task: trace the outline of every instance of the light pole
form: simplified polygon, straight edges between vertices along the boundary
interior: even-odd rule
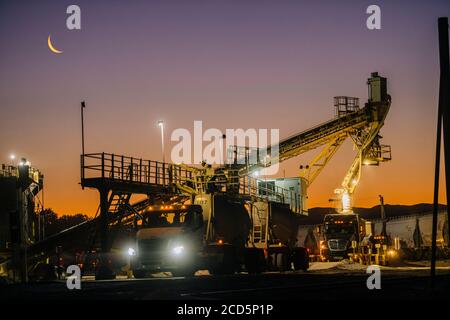
[[[16,156],[13,154],[12,153],[9,157],[11,161],[11,166],[15,165],[14,164],[14,160],[16,159]]]
[[[81,130],[82,154],[84,160],[85,149],[84,134],[84,115],[85,101],[82,101],[81,104],[81,109],[80,107],[81,115]]]
[[[162,162],[165,163],[165,158],[164,141],[164,121],[160,120],[158,122],[158,126],[160,127],[161,131],[161,139],[162,155]]]

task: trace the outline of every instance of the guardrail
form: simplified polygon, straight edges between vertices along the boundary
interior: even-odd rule
[[[22,174],[22,176],[26,176],[34,182],[37,183],[42,183],[43,179],[43,176],[38,169],[32,167],[28,165],[21,166],[7,165],[3,164],[0,168],[0,177],[14,177],[19,178]],[[22,169],[27,170],[28,170],[28,175],[26,171],[21,171]]]
[[[197,176],[195,182],[196,189],[205,192],[211,191],[220,192],[228,192],[255,197],[255,198],[287,204],[293,212],[300,213],[302,209],[300,195],[294,191],[274,185],[269,185],[266,181],[258,179],[248,175],[244,176],[238,176],[238,170],[228,170],[226,175],[223,173],[214,175],[214,179],[209,179],[205,176]]]
[[[81,180],[96,178],[108,179],[123,182],[150,184],[167,186],[173,183],[184,183],[188,180],[192,180],[192,172],[186,168],[178,165],[143,159],[107,153],[93,153],[81,155]]]
[[[250,176],[239,176],[237,170],[227,170],[226,173],[212,173],[208,176],[205,170],[186,167],[184,166],[137,158],[107,153],[93,153],[81,155],[81,179],[82,183],[86,179],[106,179],[126,183],[137,183],[167,186],[177,184],[187,186],[196,192],[228,192],[256,197],[256,198],[288,204],[293,212],[300,212],[301,208],[300,198],[298,194],[294,191],[275,186],[270,187],[261,180],[256,179]]]
[[[241,184],[240,188],[243,192],[259,198],[281,203],[289,205],[290,209],[294,212],[300,213],[302,208],[301,207],[301,200],[300,196],[297,192],[281,187],[274,185],[269,185],[266,181],[254,178],[250,176],[245,176],[241,178]]]
[[[1,168],[0,169],[0,177],[17,177],[19,176],[19,172],[17,167],[3,164]]]

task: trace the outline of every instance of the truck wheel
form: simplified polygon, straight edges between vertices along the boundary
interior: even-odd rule
[[[234,274],[235,272],[234,261],[227,261],[225,258],[221,263],[216,261],[213,264],[209,269],[209,272],[213,275],[227,275]]]
[[[209,272],[213,275],[227,275],[234,274],[236,269],[236,255],[235,248],[232,246],[222,245],[224,246],[217,246],[213,248],[215,256],[210,262]],[[217,258],[217,255],[222,255],[222,258]]]
[[[277,269],[277,270],[282,272],[287,271],[291,269],[290,264],[289,254],[285,252],[275,253],[275,265]]]
[[[293,250],[292,257],[291,257],[294,267],[295,270],[300,270],[307,271],[309,267],[309,255],[306,249],[304,248],[296,248]]]
[[[116,276],[113,271],[109,267],[105,266],[100,266],[97,270],[95,277],[96,280],[110,280],[115,279]]]
[[[174,277],[193,277],[195,274],[196,270],[191,269],[187,268],[182,268],[180,269],[172,270],[171,272]]]
[[[49,281],[56,280],[57,276],[55,270],[55,266],[50,264],[42,263],[38,263],[33,273],[34,275],[34,279],[39,281],[43,280],[44,281]]]
[[[264,255],[264,251],[262,249],[254,248],[249,248],[246,250],[245,261],[245,265],[248,273],[251,274],[258,274],[264,271],[265,269],[266,263]]]
[[[134,278],[139,279],[146,278],[147,274],[148,273],[144,270],[133,270],[133,274]]]

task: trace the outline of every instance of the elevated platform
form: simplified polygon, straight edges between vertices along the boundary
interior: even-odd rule
[[[93,188],[97,189],[104,188],[108,190],[112,190],[122,193],[149,194],[165,194],[170,193],[170,187],[159,184],[154,184],[135,182],[122,181],[114,179],[108,178],[88,178],[82,180],[81,185],[87,188]]]
[[[147,195],[149,199],[165,198],[167,200],[182,193],[177,186],[189,184],[192,178],[192,171],[177,165],[107,153],[81,154],[81,187],[98,189],[100,198],[100,215],[96,226],[98,231],[93,233],[89,242],[94,243],[99,234],[101,245],[101,252],[109,251],[111,244],[110,227],[114,220],[121,221],[125,213],[129,212],[131,195],[136,194]]]
[[[176,184],[185,184],[192,180],[192,172],[183,167],[172,164],[106,153],[94,153],[81,155],[81,187],[94,188],[100,190],[108,190],[120,193],[155,194],[178,194]]]

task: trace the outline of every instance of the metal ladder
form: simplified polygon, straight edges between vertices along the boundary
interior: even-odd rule
[[[108,207],[108,211],[109,219],[114,215],[118,214],[128,206],[131,195],[130,193],[120,193],[112,192],[109,198]],[[95,247],[95,244],[99,235],[98,232],[98,228],[95,228],[94,232],[92,232],[89,236],[88,242],[88,246],[87,250],[90,251]],[[100,209],[100,208],[97,210],[96,217]],[[98,220],[97,224],[101,222]]]
[[[109,207],[108,212],[111,214],[115,214],[120,212],[124,207],[124,206],[128,204],[131,197],[131,193],[120,193],[112,192],[110,196],[109,203]]]
[[[259,209],[255,207],[256,214],[253,210],[252,215],[252,239],[253,243],[263,245],[267,242],[267,235],[268,211],[266,216],[262,216],[262,215],[259,211]],[[257,219],[254,218],[257,217]]]
[[[108,212],[111,214],[115,214],[120,212],[125,206],[129,204],[129,201],[131,197],[131,193],[120,193],[112,191],[109,199],[108,208]],[[125,174],[125,178],[128,179],[132,179],[133,176],[134,166],[132,163],[131,165],[127,167]]]

